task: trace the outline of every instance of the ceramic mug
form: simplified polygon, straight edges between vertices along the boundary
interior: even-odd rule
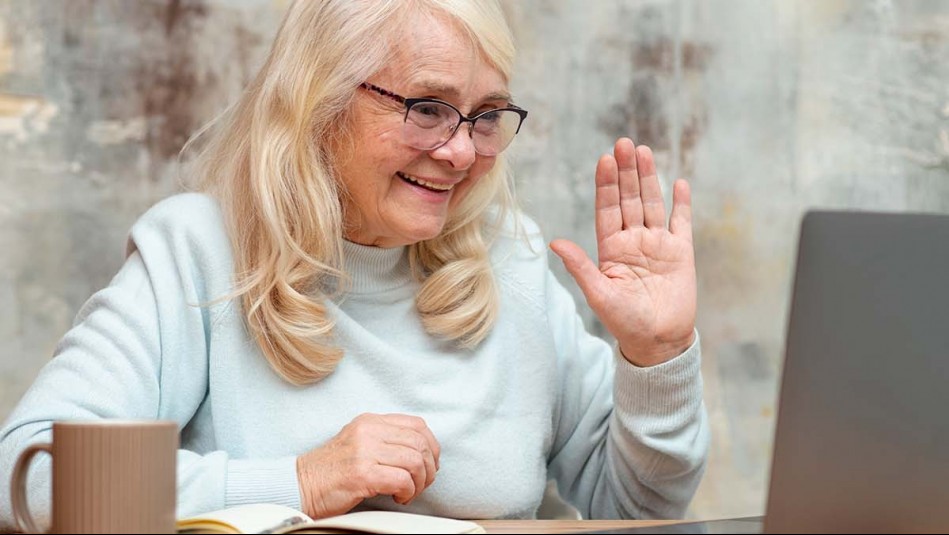
[[[99,420],[94,421],[53,422],[52,442],[31,445],[20,454],[14,469],[10,488],[14,516],[18,529],[32,533],[41,532],[28,509],[26,497],[26,478],[31,461],[38,452],[46,452],[52,456],[52,533],[173,533],[175,528],[176,484],[176,461],[178,445],[177,423],[170,421],[133,421]]]

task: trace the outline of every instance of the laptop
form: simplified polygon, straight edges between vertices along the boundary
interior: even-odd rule
[[[688,523],[670,526],[609,531],[613,533],[740,533],[877,532],[949,532],[949,216],[939,215],[825,211],[808,213],[802,221],[775,435],[769,493],[764,517]]]

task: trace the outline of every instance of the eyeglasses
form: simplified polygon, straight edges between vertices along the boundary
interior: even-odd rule
[[[421,150],[434,150],[448,142],[463,123],[469,123],[469,134],[476,152],[484,156],[495,156],[506,148],[517,133],[528,112],[511,104],[504,108],[490,109],[469,117],[462,114],[457,108],[446,102],[437,99],[425,98],[406,98],[392,92],[364,81],[360,87],[391,99],[405,106],[403,133],[405,142],[411,147]]]

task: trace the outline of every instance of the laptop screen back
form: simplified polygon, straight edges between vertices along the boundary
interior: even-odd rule
[[[765,521],[765,532],[871,532],[944,531],[949,528],[949,216],[844,212],[811,212],[802,223],[776,429],[774,453]]]

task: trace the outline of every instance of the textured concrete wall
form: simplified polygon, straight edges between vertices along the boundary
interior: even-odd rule
[[[714,436],[711,463],[692,512],[703,517],[756,514],[763,511],[798,218],[806,208],[818,206],[949,212],[949,9],[942,1],[734,0],[691,2],[684,0],[508,0],[506,5],[519,42],[518,74],[512,85],[519,103],[532,113],[513,149],[520,200],[551,237],[571,237],[593,253],[592,178],[595,161],[619,134],[653,146],[665,186],[680,175],[693,183],[705,380]],[[178,189],[174,158],[183,140],[236,96],[266,51],[286,2],[263,0],[0,0],[0,304],[0,419],[5,416],[47,359],[84,299],[110,279],[121,263],[127,228],[147,206]],[[602,329],[588,316],[590,329]]]

